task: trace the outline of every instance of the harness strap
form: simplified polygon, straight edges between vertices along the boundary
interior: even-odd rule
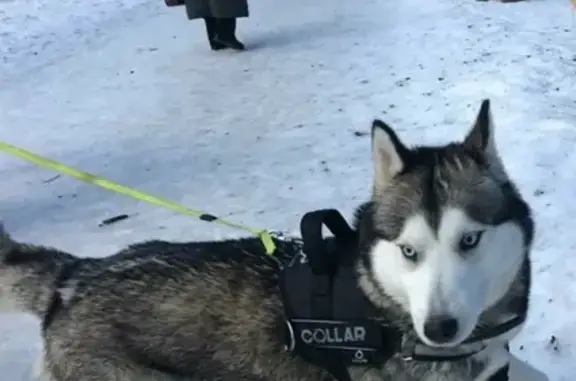
[[[300,228],[303,245],[303,251],[307,256],[310,266],[315,274],[332,275],[335,269],[338,259],[334,254],[326,251],[326,244],[322,232],[324,226],[328,228],[338,242],[342,244],[348,244],[355,241],[356,234],[337,210],[333,209],[323,209],[306,213],[301,219]]]
[[[494,327],[488,332],[480,333],[482,334],[475,335],[468,339],[464,341],[465,344],[468,343],[478,342],[492,338],[500,336],[506,333],[520,325],[526,320],[527,314],[520,314],[510,319],[501,324]]]

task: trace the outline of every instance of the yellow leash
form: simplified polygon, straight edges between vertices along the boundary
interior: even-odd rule
[[[39,166],[49,168],[56,171],[74,178],[83,182],[93,184],[104,189],[135,199],[168,209],[181,214],[195,217],[203,221],[214,222],[226,226],[248,232],[260,238],[265,248],[268,255],[273,255],[276,249],[274,242],[270,233],[264,230],[260,231],[246,226],[228,221],[207,213],[185,207],[174,202],[139,191],[119,184],[101,177],[69,167],[65,165],[9,144],[0,141],[0,150],[38,165]]]

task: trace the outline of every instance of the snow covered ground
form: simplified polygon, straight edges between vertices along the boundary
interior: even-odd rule
[[[261,0],[251,2],[252,18],[240,22],[239,33],[250,49],[243,53],[209,51],[200,22],[187,22],[182,8],[166,8],[161,0],[0,0],[0,139],[118,181],[246,224],[296,233],[300,214],[313,208],[337,207],[347,214],[368,195],[371,178],[368,136],[356,132],[367,132],[371,118],[380,117],[390,123],[411,143],[438,143],[464,135],[483,97],[492,98],[497,127],[497,138],[505,163],[536,211],[538,231],[534,252],[534,295],[530,322],[514,345],[515,354],[547,373],[551,381],[572,381],[576,372],[576,241],[571,231],[576,224],[576,149],[576,16],[568,0],[535,0],[513,4],[467,0],[340,1],[320,0]],[[242,233],[180,216],[76,182],[0,153],[0,216],[17,238],[60,247],[82,255],[105,255],[126,244],[146,238],[189,239],[234,236]],[[0,375],[12,381],[31,380],[31,364],[41,349],[36,320],[4,315],[0,317]],[[102,219],[124,213],[132,215],[128,220],[103,228],[97,226]]]

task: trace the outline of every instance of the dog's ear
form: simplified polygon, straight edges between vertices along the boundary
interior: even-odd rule
[[[465,147],[473,151],[488,157],[497,157],[498,155],[495,144],[494,137],[494,125],[492,115],[490,108],[490,101],[486,98],[482,103],[474,124],[471,130],[470,130],[463,143]]]
[[[374,120],[372,124],[372,148],[374,171],[374,187],[381,190],[387,187],[391,179],[399,173],[405,168],[407,158],[409,151],[399,139],[393,129],[383,122],[379,120]]]
[[[479,154],[483,157],[491,172],[499,177],[505,178],[504,168],[495,143],[495,138],[493,118],[490,108],[490,101],[486,98],[482,103],[474,124],[472,128],[464,140],[463,145],[468,149]]]

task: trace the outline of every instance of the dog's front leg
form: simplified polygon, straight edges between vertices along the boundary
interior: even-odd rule
[[[508,350],[505,345],[498,343],[498,345],[494,347],[490,347],[485,351],[489,351],[483,361],[485,365],[483,369],[474,379],[474,381],[500,381],[502,380],[496,377],[502,372],[506,372],[510,362],[510,355]]]

